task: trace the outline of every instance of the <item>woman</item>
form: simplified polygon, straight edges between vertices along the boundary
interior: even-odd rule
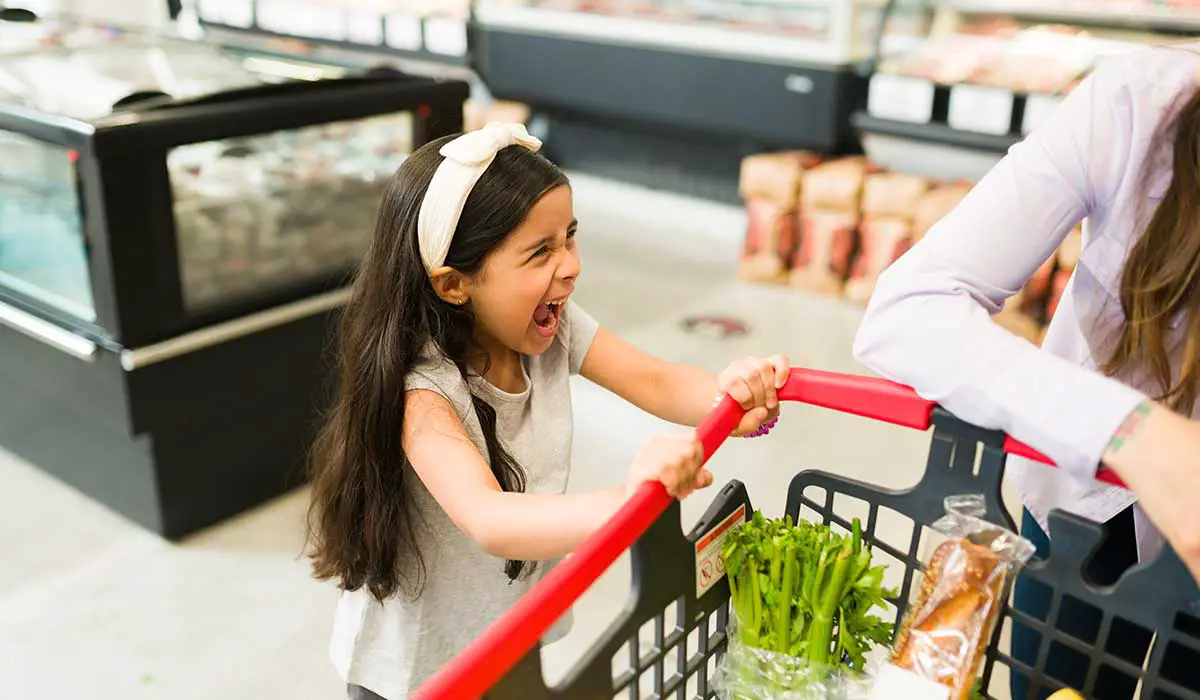
[[[1002,430],[1050,456],[1061,471],[1012,458],[1010,472],[1026,507],[1021,531],[1046,551],[1046,515],[1058,508],[1109,524],[1110,538],[1094,560],[1091,575],[1100,583],[1112,583],[1139,558],[1154,556],[1164,535],[1200,579],[1200,423],[1195,422],[1200,381],[1200,93],[1197,89],[1200,56],[1193,45],[1148,49],[1109,59],[1068,96],[1047,122],[1011,151],[954,210],[882,277],[854,346],[858,360],[884,376],[906,384],[970,422]],[[1084,248],[1040,351],[989,320],[1058,247],[1065,235],[1086,216]],[[1071,687],[1084,686],[1088,659],[1055,643],[1046,672]],[[1151,635],[1117,620],[1108,650],[1141,666]],[[1065,600],[1057,627],[1086,641],[1100,628],[1099,611]],[[1051,593],[1023,579],[1014,594],[1017,609],[1045,618]],[[1102,668],[1094,696],[1101,700],[1132,698],[1135,681]],[[1040,635],[1017,626],[1013,635],[1013,657],[1031,666],[1036,661]],[[1193,657],[1164,672],[1174,681],[1200,690],[1200,665]],[[1097,484],[1092,478],[1101,462],[1115,470],[1134,493]],[[1029,697],[1027,683],[1014,672],[1013,698]]]

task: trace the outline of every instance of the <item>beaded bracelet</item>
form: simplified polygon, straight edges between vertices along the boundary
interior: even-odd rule
[[[768,435],[771,431],[779,423],[779,415],[763,424],[753,432],[741,437],[748,438],[753,438],[762,437]],[[725,394],[719,394],[716,398],[714,404],[714,408],[720,405],[725,397]]]

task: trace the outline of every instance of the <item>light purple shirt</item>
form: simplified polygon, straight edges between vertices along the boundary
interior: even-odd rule
[[[890,379],[912,386],[920,394],[975,425],[1003,430],[1052,458],[1062,470],[1011,457],[1009,472],[1024,504],[1045,528],[1049,510],[1060,508],[1103,523],[1137,501],[1131,493],[1093,481],[1097,466],[1115,431],[1134,408],[1159,390],[1145,372],[1131,372],[1114,380],[1098,372],[1124,319],[1118,295],[1124,259],[1171,181],[1169,150],[1155,151],[1155,134],[1196,88],[1200,43],[1142,50],[1104,60],[1027,139],[1016,145],[930,233],[882,275],[855,342],[855,355],[864,365]],[[990,319],[1055,251],[1069,231],[1084,220],[1082,255],[1059,305],[1041,349],[1001,328]],[[1139,548],[1144,558],[1156,553],[1162,538],[1137,511]]]

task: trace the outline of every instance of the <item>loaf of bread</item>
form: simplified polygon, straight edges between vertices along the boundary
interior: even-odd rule
[[[962,538],[954,538],[945,542],[936,549],[927,566],[917,598],[911,605],[897,637],[891,663],[914,673],[927,680],[943,684],[950,689],[949,700],[967,700],[970,696],[1000,614],[1010,566],[987,546]]]

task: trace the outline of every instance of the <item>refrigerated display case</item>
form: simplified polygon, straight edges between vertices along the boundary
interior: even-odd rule
[[[880,49],[865,108],[854,115],[854,123],[872,160],[896,169],[940,178],[977,180],[1014,144],[1039,123],[1074,85],[1103,58],[1147,45],[1177,41],[1200,35],[1200,5],[1158,0],[955,0],[892,0],[879,44]]]
[[[466,66],[469,61],[468,38],[469,0],[194,0],[195,13],[201,24],[210,31],[222,32],[232,42],[266,47],[262,40],[291,40],[291,44],[275,42],[279,51],[291,52],[333,48],[355,53],[371,53],[432,65]]]
[[[476,69],[494,96],[531,104],[535,111],[534,125],[547,137],[547,149],[568,166],[602,171],[624,179],[636,177],[656,186],[686,177],[709,177],[708,190],[720,189],[726,198],[736,200],[736,175],[741,156],[781,148],[803,148],[829,153],[850,152],[857,147],[847,119],[866,91],[863,62],[870,57],[884,2],[879,0],[477,0],[474,11],[473,52]]]
[[[468,85],[383,70],[361,71],[239,51],[150,33],[95,30],[85,42],[51,41],[0,53],[0,285],[0,444],[159,533],[178,538],[297,484],[310,425],[321,399],[330,326],[349,293],[346,284],[371,237],[381,189],[412,147],[461,129]]]

